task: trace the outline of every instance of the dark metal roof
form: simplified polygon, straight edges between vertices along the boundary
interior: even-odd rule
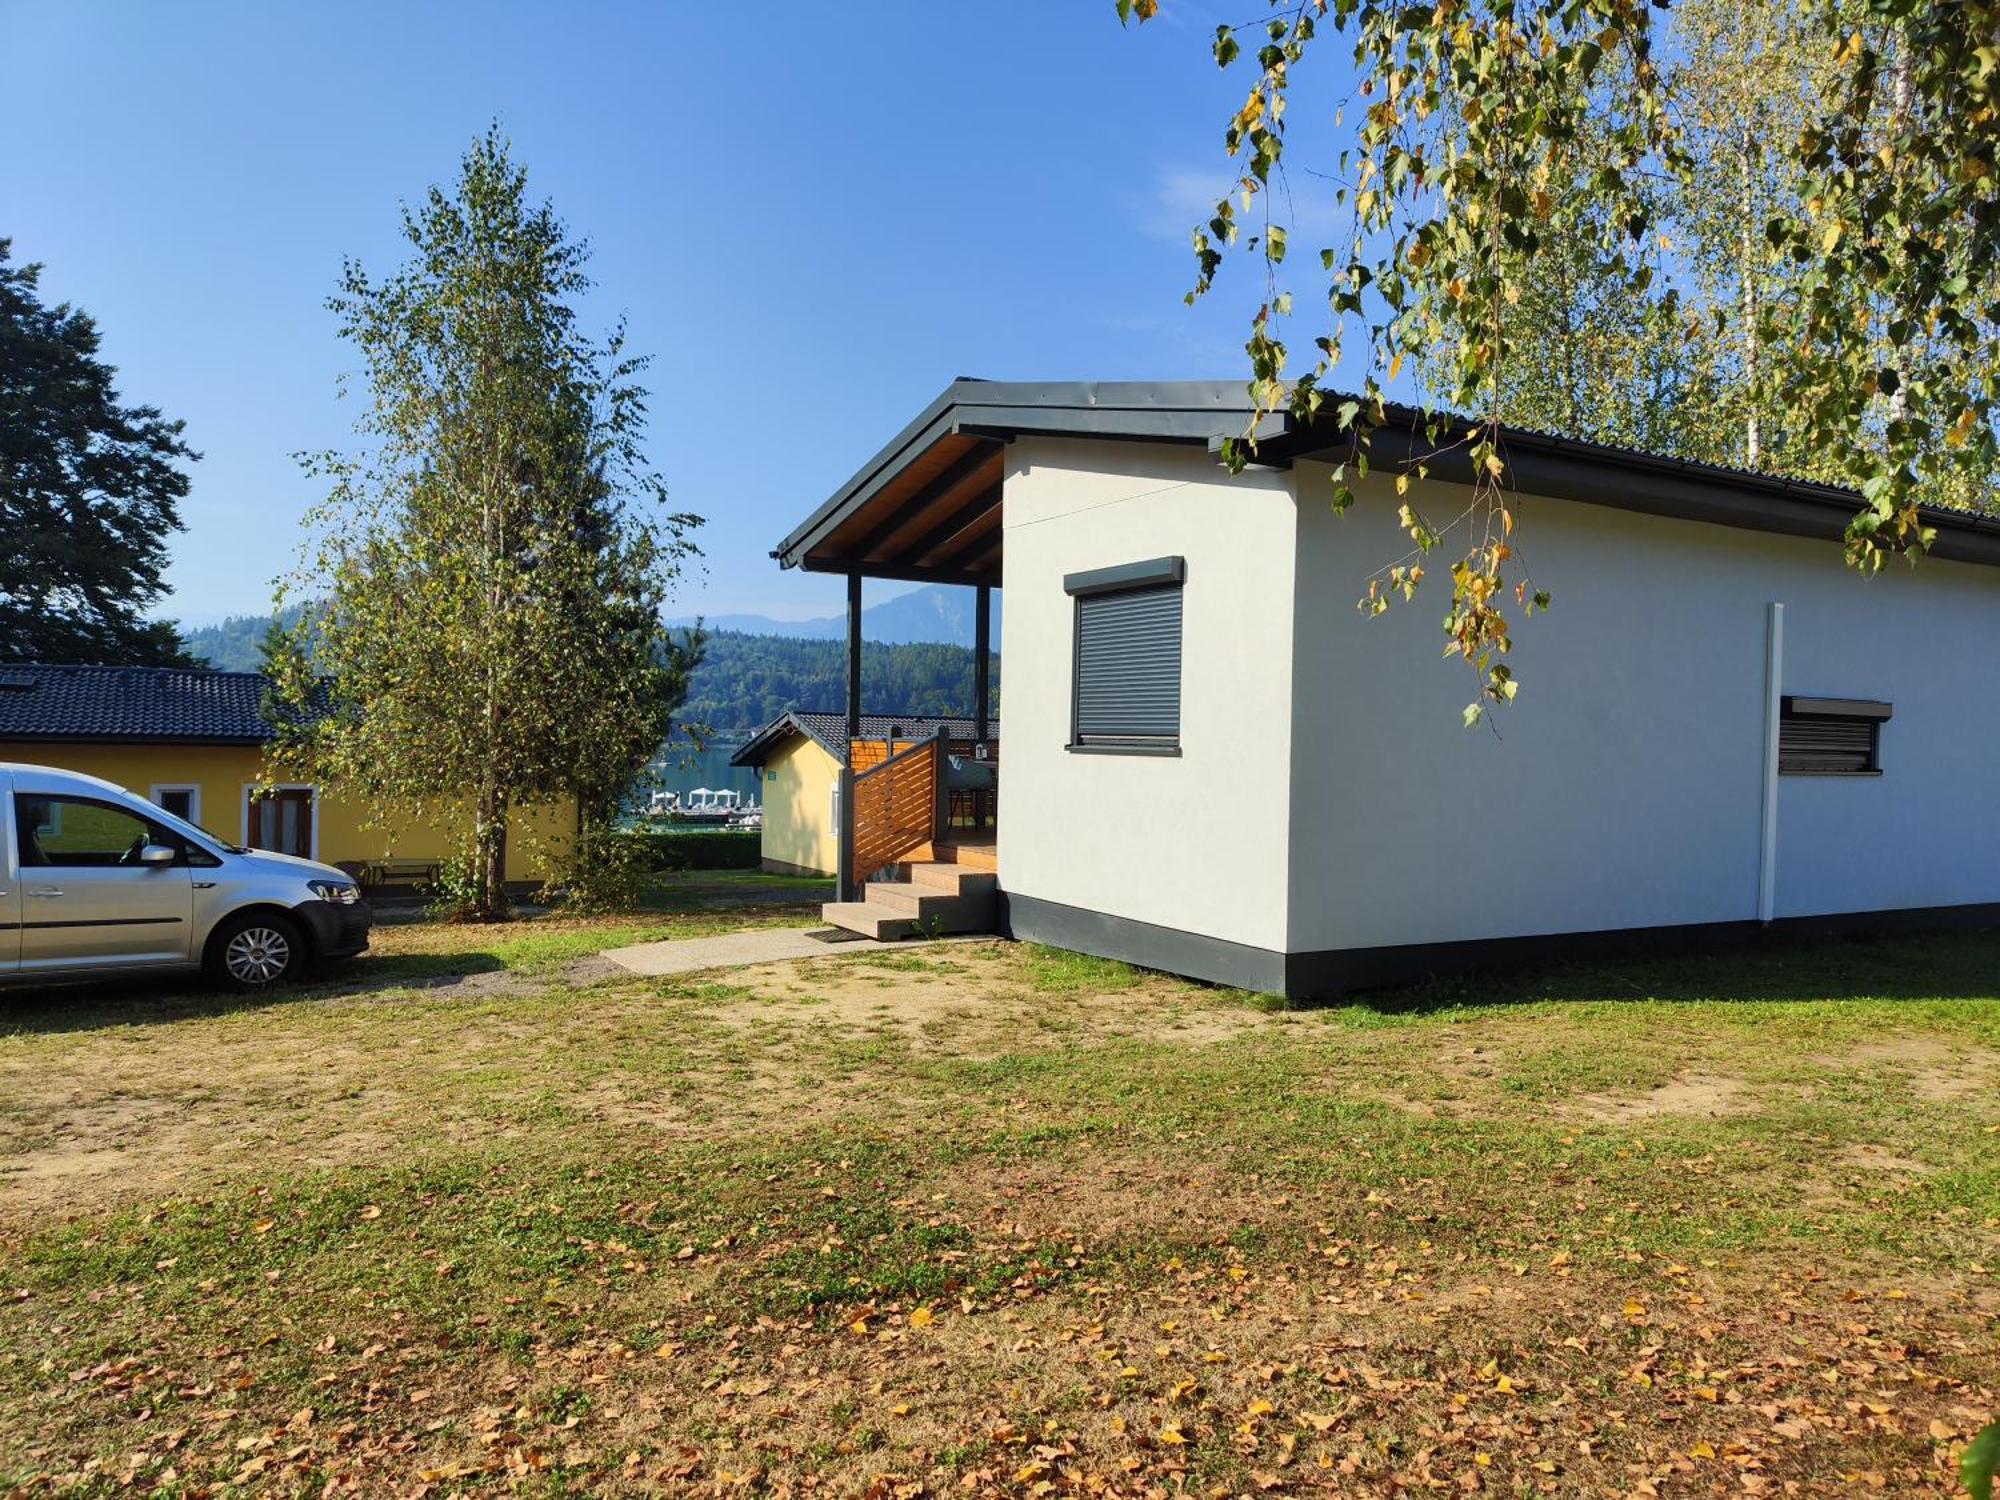
[[[778,747],[796,735],[813,740],[839,763],[846,763],[846,714],[838,712],[788,711],[765,726],[731,756],[731,766],[762,765]],[[971,716],[882,715],[864,714],[860,720],[862,740],[915,740],[929,736],[942,726],[947,739],[971,740],[976,728]],[[989,739],[999,739],[999,719],[989,721]]]
[[[1795,536],[1839,540],[1863,502],[1858,492],[1845,487],[1560,436],[1523,428],[1506,428],[1501,443],[1509,490],[1665,516]],[[1463,419],[1389,404],[1385,424],[1374,431],[1369,449],[1371,465],[1392,469],[1422,461],[1433,477],[1464,483],[1472,478]],[[1938,532],[1930,556],[2000,566],[2000,517],[1925,505],[1922,518]],[[1293,426],[1258,443],[1258,463],[1286,465],[1298,459],[1340,459],[1352,450],[1352,434],[1335,430],[1331,417],[1310,427]]]
[[[269,685],[264,674],[193,669],[23,664],[0,664],[0,741],[179,743],[258,745],[272,737],[261,707]]]
[[[1018,383],[956,380],[773,550],[782,566],[956,582],[998,582],[998,539],[980,556],[981,576],[956,577],[938,569],[935,557],[896,557],[896,540],[885,526],[870,525],[874,514],[924,504],[927,470],[942,466],[941,452],[978,443],[995,445],[1026,435],[1206,444],[1243,434],[1252,409],[1242,381]],[[1510,427],[1503,438],[1510,487],[1520,492],[1782,534],[1838,540],[1863,501],[1851,489]],[[1370,462],[1379,470],[1424,461],[1433,477],[1463,482],[1471,476],[1459,419],[1392,404],[1371,439]],[[1339,459],[1353,442],[1332,416],[1339,399],[1330,393],[1324,418],[1303,425],[1281,412],[1260,420],[1256,462],[1284,468],[1301,459]],[[2000,566],[2000,518],[1926,506],[1923,518],[1938,531],[1933,556]],[[942,495],[934,514],[950,515]],[[1425,430],[1435,422],[1440,435],[1434,442]]]

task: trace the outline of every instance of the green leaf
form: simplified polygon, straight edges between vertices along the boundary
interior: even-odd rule
[[[1966,1448],[1960,1460],[1960,1477],[1972,1500],[1992,1500],[1996,1474],[2000,1474],[2000,1420],[1983,1428]]]

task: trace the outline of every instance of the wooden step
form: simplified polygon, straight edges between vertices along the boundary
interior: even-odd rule
[[[934,887],[954,895],[969,895],[989,893],[997,888],[997,873],[970,866],[948,863],[912,863],[907,867],[910,883]]]
[[[822,919],[830,925],[882,941],[896,941],[913,935],[919,931],[918,919],[912,914],[865,901],[824,903],[821,908]]]
[[[866,887],[867,904],[876,905],[915,918],[924,932],[963,932],[991,930],[995,904],[991,891],[960,895],[934,887],[908,882],[876,881]]]
[[[952,863],[978,870],[997,872],[997,846],[991,842],[973,843],[938,843],[933,846],[934,861],[948,864]]]

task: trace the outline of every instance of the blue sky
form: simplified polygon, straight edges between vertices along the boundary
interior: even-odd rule
[[[195,623],[268,607],[271,579],[292,562],[313,489],[290,455],[349,441],[335,377],[353,364],[323,307],[346,254],[383,269],[400,257],[397,204],[450,177],[471,138],[497,117],[540,193],[594,246],[595,319],[627,315],[634,345],[655,356],[650,454],[682,507],[704,514],[705,569],[675,609],[817,615],[838,606],[838,581],[777,572],[768,548],[951,378],[1235,378],[1258,283],[1239,273],[1190,311],[1187,228],[1231,177],[1219,130],[1248,78],[1215,70],[1206,45],[1216,21],[1254,16],[1204,0],[1167,0],[1165,21],[1121,31],[1110,0],[970,0],[768,7],[668,5],[0,3],[0,227],[19,260],[45,261],[44,295],[75,301],[98,317],[125,396],[183,418],[199,451],[164,613]]]

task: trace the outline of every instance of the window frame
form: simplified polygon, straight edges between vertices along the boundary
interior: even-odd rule
[[[56,804],[83,805],[126,816],[141,824],[145,830],[147,841],[174,848],[178,853],[170,868],[188,868],[195,863],[191,855],[195,847],[178,832],[147,817],[134,807],[118,802],[66,792],[45,792],[17,789],[13,790],[12,816],[15,838],[15,858],[20,870],[145,870],[157,867],[116,863],[66,863],[52,860],[40,865],[27,865],[22,841],[30,826],[21,811],[22,801],[38,800]],[[52,826],[59,834],[62,822],[59,817]]]
[[[1182,592],[1180,634],[1176,643],[1184,683],[1186,558],[1175,555],[1066,574],[1063,588],[1072,601],[1071,703],[1066,751],[1073,754],[1181,757],[1184,714],[1178,704],[1173,736],[1138,736],[1093,735],[1087,738],[1081,726],[1083,677],[1084,609],[1085,600],[1177,590]]]
[[[319,785],[310,783],[280,783],[267,786],[259,783],[243,783],[240,808],[242,836],[239,843],[252,852],[279,852],[265,850],[254,843],[253,813],[258,796],[265,793],[304,792],[310,795],[307,858],[318,862],[320,845],[319,828],[322,797]]]
[[[1781,695],[1779,708],[1777,774],[1781,777],[1828,779],[1875,779],[1884,775],[1881,760],[1881,726],[1893,716],[1893,704],[1878,700],[1830,698],[1802,695]],[[1786,724],[1813,720],[1841,720],[1866,723],[1868,730],[1867,765],[1859,769],[1807,768],[1786,765],[1784,742]]]
[[[197,783],[156,783],[149,787],[148,800],[168,813],[196,826],[201,826],[201,786]],[[187,792],[189,800],[189,810],[186,814],[176,813],[161,800],[164,793]]]

